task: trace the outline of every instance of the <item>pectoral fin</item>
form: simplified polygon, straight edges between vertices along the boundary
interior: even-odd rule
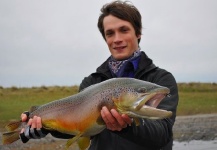
[[[81,136],[81,134],[79,134],[74,137],[68,140],[65,146],[65,150],[68,150],[69,147],[78,140]]]
[[[139,126],[140,124],[140,122],[138,118],[133,118],[133,120],[136,126]]]
[[[90,143],[90,137],[80,137],[77,142],[80,149],[81,150],[85,150],[89,147]]]

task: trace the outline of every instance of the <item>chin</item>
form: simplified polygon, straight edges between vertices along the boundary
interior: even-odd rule
[[[118,56],[114,57],[114,56],[112,57],[116,58],[114,59],[119,61],[127,59],[126,57],[120,56],[116,57]]]
[[[128,59],[130,56],[122,55],[115,55],[117,56],[113,56],[116,60],[120,60],[119,61]]]

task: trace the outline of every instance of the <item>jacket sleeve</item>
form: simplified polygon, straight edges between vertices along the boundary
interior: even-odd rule
[[[159,148],[165,145],[171,140],[172,136],[172,128],[175,121],[177,104],[178,104],[178,90],[176,82],[172,74],[164,70],[160,70],[160,71],[159,75],[156,71],[154,76],[150,75],[148,77],[149,82],[151,82],[164,86],[168,87],[170,90],[170,95],[172,96],[164,98],[160,104],[159,104],[158,108],[174,112],[171,118],[162,119],[158,120],[142,119],[140,119],[140,125],[138,126],[133,125],[128,127],[124,129],[120,132],[114,132],[117,134],[124,138],[125,138],[139,145],[154,148],[154,147]]]

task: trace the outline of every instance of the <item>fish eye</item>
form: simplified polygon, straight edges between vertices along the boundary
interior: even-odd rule
[[[144,93],[148,90],[144,87],[140,87],[142,88],[138,88],[137,91],[137,92],[142,93]]]

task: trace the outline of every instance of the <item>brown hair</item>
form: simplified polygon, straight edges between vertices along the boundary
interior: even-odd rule
[[[120,19],[127,21],[131,23],[135,31],[135,33],[137,36],[141,35],[142,24],[141,19],[141,15],[137,8],[131,4],[128,3],[128,1],[123,2],[118,0],[104,5],[101,9],[101,13],[98,19],[98,28],[102,35],[105,40],[105,36],[103,22],[104,18],[109,15],[112,15]],[[138,40],[138,44],[140,41],[140,37]]]

